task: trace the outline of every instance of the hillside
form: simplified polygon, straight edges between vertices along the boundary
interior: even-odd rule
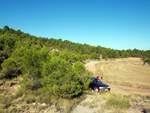
[[[121,67],[125,65],[127,69],[126,70],[130,69],[129,67],[135,66],[135,67],[134,70],[130,71],[131,73],[127,73],[132,77],[136,79],[138,79],[139,75],[138,77],[132,75],[136,69],[137,71],[139,70],[136,66],[138,66],[142,67],[143,71],[141,71],[141,73],[145,72],[149,73],[149,71],[145,71],[150,68],[148,65],[143,65],[140,59],[138,58],[129,58],[125,59],[119,59],[111,61],[112,60],[104,61],[91,61],[84,65],[91,71],[93,71],[94,75],[92,76],[96,76],[99,75],[101,69],[101,73],[103,73],[104,77],[104,82],[110,85],[111,87],[111,93],[95,93],[92,91],[88,91],[84,92],[84,95],[79,98],[77,98],[73,101],[64,99],[62,98],[57,98],[57,101],[52,95],[49,104],[49,100],[45,100],[43,99],[48,99],[42,95],[41,96],[36,92],[27,91],[23,89],[20,89],[19,81],[21,81],[20,77],[13,79],[5,81],[6,80],[0,80],[0,84],[1,84],[0,88],[1,92],[0,95],[2,99],[4,93],[7,96],[3,99],[3,103],[5,103],[6,107],[9,111],[20,112],[38,112],[43,113],[41,112],[52,113],[59,113],[64,111],[64,113],[80,113],[85,112],[92,113],[97,112],[95,113],[104,112],[110,112],[115,113],[116,111],[120,113],[141,113],[141,111],[145,110],[148,112],[150,111],[149,107],[150,97],[150,89],[146,89],[143,87],[137,88],[134,86],[136,82],[133,82],[131,87],[130,85],[130,87],[125,84],[118,84],[122,81],[119,79],[125,76],[117,75],[118,77],[115,82],[112,82],[113,76],[109,75],[110,73],[117,72],[112,67],[117,64],[117,67]],[[124,109],[124,111],[122,111],[122,109],[115,108],[107,105],[106,103],[111,95],[116,94],[119,96],[119,91],[122,95],[126,95],[130,98],[132,105],[129,109]],[[105,64],[108,69],[110,70],[102,68]],[[150,74],[147,75],[142,77],[144,78],[148,80],[149,80],[149,78],[145,78]],[[121,73],[121,68],[116,69]],[[78,103],[73,104],[72,101],[77,102]],[[144,85],[148,85],[147,87],[149,86],[149,82]],[[138,83],[144,83],[146,82],[142,81]],[[36,99],[34,95],[38,96],[38,98]],[[127,80],[124,82],[128,82],[128,78]],[[106,77],[109,76],[108,80]],[[52,102],[52,101],[56,103],[52,103]],[[111,71],[108,73],[106,72]],[[39,98],[41,101],[38,100]],[[74,106],[73,108],[71,107]]]
[[[98,46],[96,47],[85,44],[73,43],[69,41],[62,41],[61,39],[57,40],[52,38],[51,39],[33,36],[20,30],[15,30],[4,25],[4,29],[0,29],[0,96],[0,112],[5,113],[13,112],[17,113],[22,112],[49,112],[50,109],[54,110],[54,112],[71,112],[72,108],[80,102],[85,98],[86,92],[92,93],[91,89],[88,87],[91,82],[91,77],[103,74],[104,78],[104,82],[116,85],[130,86],[136,88],[150,88],[149,82],[149,66],[148,66],[150,54],[150,50],[145,51],[136,49],[132,50],[115,50],[103,47]],[[126,59],[122,60],[122,58],[130,57],[129,56],[140,57],[144,60],[141,62],[139,57],[137,61],[131,61],[127,62]],[[92,66],[84,67],[89,65],[84,63],[89,60],[94,60],[98,61],[95,66],[95,62],[92,62]],[[110,57],[112,59],[117,58],[121,58],[121,60],[113,61],[109,61]],[[141,80],[140,82],[133,78],[137,75]],[[126,109],[130,107],[130,103],[127,103],[129,107],[125,107]],[[125,97],[128,101],[130,97]],[[144,61],[147,64],[143,65]],[[143,78],[139,76],[142,74]],[[132,84],[131,78],[134,82]],[[133,73],[137,70],[137,73]],[[126,78],[126,81],[122,80]],[[148,79],[143,79],[147,77]],[[138,70],[142,69],[142,71]]]

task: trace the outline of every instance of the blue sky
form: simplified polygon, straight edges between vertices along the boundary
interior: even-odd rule
[[[2,28],[6,25],[16,30],[20,29],[22,31],[26,33],[40,37],[54,38],[57,39],[68,40],[74,42],[83,44],[85,43],[94,46],[98,46],[98,45],[103,47],[121,50],[124,49],[132,49],[136,48],[142,50],[150,50],[150,0],[0,0],[0,28]]]

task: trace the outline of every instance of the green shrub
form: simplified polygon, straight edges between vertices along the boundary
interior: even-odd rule
[[[41,78],[41,75],[43,64],[49,60],[50,58],[49,53],[49,49],[47,48],[43,48],[39,49],[41,48],[37,46],[38,47],[34,47],[31,49],[27,49],[23,57],[22,68],[21,70],[23,74],[23,78],[22,85],[23,86],[29,89],[33,89],[31,90],[37,89],[41,87],[39,79]]]
[[[1,73],[0,78],[5,78],[3,77],[7,78],[11,78],[14,77],[17,70],[17,66],[15,61],[11,58],[9,58],[5,60],[4,61],[2,64],[2,69]]]
[[[89,89],[89,84],[93,81],[89,78],[92,76],[92,73],[87,70],[86,69],[83,63],[79,61],[75,63],[73,67],[74,67],[74,69],[78,76],[81,81],[81,82],[83,86],[83,88],[84,90]]]
[[[71,98],[78,95],[82,92],[82,85],[80,84],[80,80],[76,73],[74,71],[71,64],[65,60],[58,57],[53,57],[53,58],[43,65],[42,76],[43,78],[41,79],[42,87],[42,93],[43,91],[43,90],[50,93],[51,94],[62,97],[67,98]]]
[[[6,58],[7,57],[11,55],[11,47],[10,46],[6,44],[4,47],[3,54]]]
[[[148,58],[144,61],[144,65],[146,63],[150,65],[150,58]]]
[[[84,63],[79,62],[79,61],[72,66],[72,64],[68,61],[66,59],[70,60],[67,58],[65,59],[61,58],[58,52],[51,53],[48,48],[42,47],[44,48],[41,48],[38,46],[34,47],[30,48],[32,49],[27,49],[23,57],[21,70],[23,74],[23,78],[22,85],[23,86],[28,89],[35,90],[40,89],[42,95],[43,92],[47,92],[51,95],[54,95],[59,97],[70,98],[77,96],[82,93],[83,90],[89,88],[89,83],[92,81],[87,77],[91,75],[91,73],[87,71],[83,64]]]
[[[120,94],[121,93],[111,93],[107,101],[106,100],[107,105],[109,105],[117,108],[126,109],[130,107],[131,105],[129,98]]]

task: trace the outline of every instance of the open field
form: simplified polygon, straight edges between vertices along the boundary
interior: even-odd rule
[[[126,58],[122,59],[117,59],[105,61],[100,61],[90,62],[86,64],[87,69],[93,72],[94,74],[94,76],[103,76],[104,82],[115,85],[127,86],[137,88],[146,88],[150,89],[150,66],[148,65],[143,65],[143,63],[140,58]]]

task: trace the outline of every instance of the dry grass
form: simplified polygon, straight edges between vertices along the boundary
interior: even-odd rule
[[[62,106],[64,113],[70,113],[71,111],[72,106],[73,108],[73,104],[71,103],[66,99],[65,98],[62,102],[62,105],[64,106]]]
[[[139,94],[135,93],[127,95],[124,95],[120,93],[115,93],[116,96],[118,96],[113,98],[113,99],[118,100],[120,98],[119,102],[122,102],[118,104],[121,104],[121,107],[118,107],[119,105],[118,106],[110,105],[107,104],[108,101],[111,101],[110,98],[111,97],[114,95],[114,93],[94,93],[91,95],[87,95],[87,97],[84,101],[80,103],[80,106],[83,106],[84,104],[84,108],[82,107],[83,111],[85,109],[91,110],[92,112],[99,113],[141,113],[141,111],[145,110],[147,113],[150,112],[150,94]],[[121,100],[126,100],[126,99],[130,101],[130,103],[123,101]],[[123,108],[122,110],[122,106],[123,104]],[[131,107],[130,105],[131,103]],[[122,97],[119,97],[120,96]]]
[[[150,66],[144,65],[140,58],[128,58],[126,59],[118,59],[111,61],[101,61],[97,64],[96,65],[96,72],[94,76],[100,76],[102,75],[104,79],[104,83],[105,82],[112,84],[127,86],[131,87],[142,88],[150,88]]]
[[[134,94],[130,94],[129,97],[130,98],[132,102],[132,106],[133,108],[137,108],[137,107],[141,109],[142,111],[144,109],[148,112],[150,112],[150,94],[142,94],[132,93]]]
[[[107,105],[107,102],[110,96],[114,94],[112,93],[105,92],[101,93],[97,93],[93,92],[91,95],[91,93],[86,95],[86,98],[82,101],[80,103],[77,108],[79,110],[73,110],[73,113],[76,113],[77,111],[80,112],[80,111],[84,112],[82,111],[86,112],[88,111],[89,113],[93,112],[91,113],[95,112],[93,113],[130,113],[128,112],[133,113],[135,112],[129,112],[133,109],[130,110],[130,107],[128,110],[128,107],[124,109],[123,109],[119,107],[115,107],[110,105]],[[122,95],[123,97],[125,96],[123,95]],[[124,104],[123,102],[122,104]]]

